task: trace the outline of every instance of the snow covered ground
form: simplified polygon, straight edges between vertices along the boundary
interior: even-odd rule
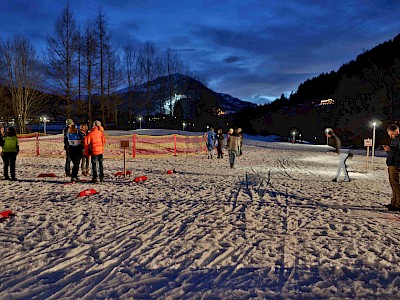
[[[395,299],[399,297],[400,275],[400,214],[387,212],[382,205],[389,203],[391,195],[384,157],[375,157],[375,170],[366,172],[364,155],[358,154],[347,162],[352,182],[333,182],[338,162],[338,155],[327,151],[329,147],[251,140],[247,136],[244,147],[244,155],[238,158],[236,169],[229,168],[228,158],[208,160],[206,155],[156,158],[129,159],[127,165],[132,174],[127,179],[113,176],[124,167],[122,161],[105,159],[106,180],[103,184],[79,183],[70,185],[63,175],[63,159],[17,157],[17,182],[0,181],[0,211],[12,210],[17,216],[0,222],[0,299],[327,299]],[[92,187],[98,194],[77,198],[79,192]],[[134,177],[146,175],[148,180],[138,183],[133,182]],[[38,178],[39,173],[54,173],[58,177]],[[170,169],[176,170],[175,174],[165,174]]]

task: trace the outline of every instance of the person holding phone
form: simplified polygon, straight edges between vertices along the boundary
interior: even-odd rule
[[[400,141],[399,128],[396,124],[392,124],[387,128],[387,132],[391,140],[390,145],[382,145],[385,152],[387,152],[387,158],[386,162],[388,169],[389,182],[392,190],[392,196],[390,204],[384,205],[391,211],[400,211]]]

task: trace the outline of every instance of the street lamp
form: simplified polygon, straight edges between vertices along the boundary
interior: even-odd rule
[[[375,135],[376,127],[376,123],[375,121],[372,123],[373,127],[373,133],[372,148],[372,153],[371,168],[373,170],[374,157],[375,141]]]
[[[184,121],[182,124],[182,129],[184,132],[186,124]]]
[[[140,127],[140,129],[142,129],[142,125],[141,127],[142,121],[142,117],[139,117]]]
[[[325,130],[326,138],[326,145],[328,145],[329,140],[329,136],[328,135],[330,130],[328,129],[330,128],[326,128]]]
[[[48,121],[47,117],[41,117],[40,120],[43,121],[44,127],[44,134],[46,134],[46,124],[49,120]]]
[[[296,134],[294,130],[292,134],[293,136],[293,141],[292,141],[294,144],[295,140],[295,134]]]

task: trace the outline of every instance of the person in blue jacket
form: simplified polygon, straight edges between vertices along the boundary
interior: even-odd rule
[[[75,182],[79,181],[78,175],[80,164],[82,158],[83,146],[83,135],[78,129],[75,124],[71,124],[68,129],[64,139],[64,144],[66,144],[68,148],[68,152],[73,165],[71,177],[71,182]]]
[[[208,152],[208,158],[213,158],[213,155],[214,149],[216,145],[216,134],[213,127],[209,127],[211,128],[204,134],[204,138],[206,141],[207,148]]]

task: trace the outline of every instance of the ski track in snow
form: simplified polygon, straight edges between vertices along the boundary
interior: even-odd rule
[[[128,169],[134,173],[125,179],[112,176],[123,167],[120,161],[105,159],[106,182],[102,184],[80,183],[64,186],[63,159],[55,159],[19,157],[17,161],[17,182],[1,181],[0,202],[2,210],[11,209],[17,216],[0,223],[0,260],[2,268],[0,275],[0,299],[266,299],[310,299],[333,298],[364,299],[392,299],[398,297],[400,282],[399,256],[400,252],[400,214],[386,212],[382,205],[389,202],[391,193],[387,177],[384,158],[375,158],[376,171],[365,172],[365,157],[357,155],[348,161],[351,183],[330,181],[335,177],[338,158],[334,153],[301,149],[279,149],[279,145],[254,141],[244,146],[244,155],[238,158],[236,169],[230,169],[227,158],[209,160],[204,156],[175,157],[128,160]],[[79,198],[77,193],[88,188],[95,188],[99,194]],[[58,178],[36,178],[42,172],[57,173]],[[133,177],[145,175],[150,179],[139,184],[132,182]],[[167,169],[175,169],[178,173],[167,175]]]

